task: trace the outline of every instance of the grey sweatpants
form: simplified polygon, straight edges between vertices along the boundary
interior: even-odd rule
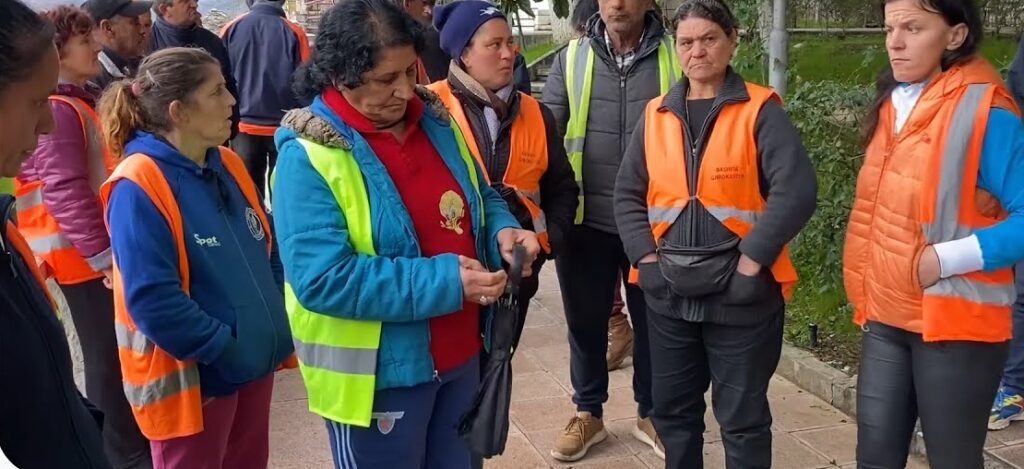
[[[921,335],[875,322],[869,322],[862,337],[863,347],[857,397],[858,430],[857,465],[858,469],[897,469],[905,467],[916,420],[920,417],[930,466],[934,469],[982,469],[988,417],[1007,355],[1008,344],[959,341],[924,342]]]

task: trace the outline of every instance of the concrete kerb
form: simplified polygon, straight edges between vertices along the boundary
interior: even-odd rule
[[[857,376],[850,376],[826,364],[818,359],[810,352],[788,344],[784,344],[777,370],[777,374],[788,380],[798,387],[823,400],[850,417],[856,417]],[[985,451],[985,469],[1012,469],[1016,467]],[[925,452],[923,437],[919,427],[915,431],[911,449],[915,455],[924,456]]]
[[[808,392],[820,398],[842,412],[852,417],[856,415],[856,376],[851,377],[819,360],[811,353],[788,344],[784,344],[777,372],[781,376]]]

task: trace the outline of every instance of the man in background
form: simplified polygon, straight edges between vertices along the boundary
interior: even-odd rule
[[[150,1],[116,0],[88,0],[81,7],[88,12],[95,22],[94,38],[103,47],[98,56],[102,73],[91,82],[101,89],[105,89],[112,82],[128,78],[133,78],[139,63],[146,50],[144,32],[141,17],[147,16],[153,5]]]
[[[234,96],[238,96],[236,82],[231,69],[231,63],[227,49],[221,39],[216,34],[201,27],[197,0],[156,0],[154,10],[155,14],[150,42],[150,47],[153,52],[163,49],[175,47],[197,47],[205,50],[218,60],[229,92]],[[237,103],[232,114],[232,125],[231,139],[237,135],[239,118]]]
[[[303,106],[291,90],[292,76],[299,65],[309,58],[310,50],[308,38],[302,27],[288,20],[284,11],[284,0],[256,0],[251,6],[249,12],[226,25],[220,34],[228,51],[232,72],[238,88],[237,96],[240,118],[239,133],[232,142],[232,147],[242,158],[258,190],[263,194],[266,188],[266,173],[276,165],[277,152],[273,136],[286,112]]]

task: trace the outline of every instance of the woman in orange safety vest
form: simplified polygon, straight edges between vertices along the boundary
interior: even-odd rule
[[[87,12],[77,7],[58,6],[41,14],[54,25],[61,64],[59,81],[48,101],[54,117],[55,131],[41,137],[35,152],[22,166],[16,181],[18,226],[47,273],[56,280],[66,300],[81,346],[84,365],[86,395],[104,414],[104,442],[107,454],[115,467],[147,469],[151,467],[149,443],[139,430],[124,394],[118,360],[114,324],[114,300],[109,286],[112,275],[112,261],[109,236],[103,221],[98,189],[109,175],[114,163],[105,144],[95,106],[101,91],[87,82],[101,71],[97,55],[101,48],[93,39],[94,22]]]
[[[667,469],[702,468],[705,394],[710,383],[714,413],[720,425],[728,467],[772,467],[772,419],[765,391],[780,358],[785,301],[798,279],[786,246],[812,216],[816,201],[816,177],[799,136],[772,90],[746,81],[728,66],[737,46],[738,23],[725,3],[719,0],[686,0],[673,17],[676,48],[685,77],[665,95],[651,100],[630,142],[615,185],[615,216],[628,258],[638,270],[630,281],[639,282],[647,300],[652,369],[653,421],[664,447]]]
[[[866,121],[867,144],[848,227],[844,256],[844,281],[856,323],[863,328],[863,347],[858,385],[858,467],[904,467],[916,421],[920,418],[931,468],[981,469],[989,409],[997,390],[1011,335],[1010,307],[1015,297],[1011,265],[1024,258],[1024,131],[1016,107],[994,66],[976,55],[983,30],[980,15],[972,0],[889,0],[883,3],[889,65],[879,77],[877,99]]]
[[[269,452],[269,414],[274,372],[292,353],[293,346],[284,306],[283,275],[269,221],[257,191],[240,158],[229,149],[217,147],[230,134],[233,97],[227,90],[217,61],[202,49],[170,48],[153,53],[142,62],[136,78],[111,84],[99,106],[108,143],[121,162],[101,189],[114,257],[115,327],[126,396],[141,430],[151,441],[154,469],[194,469],[267,468]]]
[[[524,228],[536,232],[545,254],[534,262],[532,276],[522,280],[519,302],[521,313],[517,338],[521,333],[530,300],[539,288],[539,272],[546,259],[554,258],[572,224],[578,202],[578,188],[551,112],[531,96],[516,90],[513,80],[513,63],[516,53],[511,29],[503,14],[487,2],[465,0],[434,10],[434,23],[440,33],[442,47],[452,58],[448,77],[429,86],[440,98],[465,137],[470,149],[491,185],[507,202],[510,210]]]

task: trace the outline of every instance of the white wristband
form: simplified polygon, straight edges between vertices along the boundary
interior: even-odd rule
[[[941,279],[982,270],[984,266],[982,251],[979,242],[975,234],[965,238],[933,245],[940,264]]]

